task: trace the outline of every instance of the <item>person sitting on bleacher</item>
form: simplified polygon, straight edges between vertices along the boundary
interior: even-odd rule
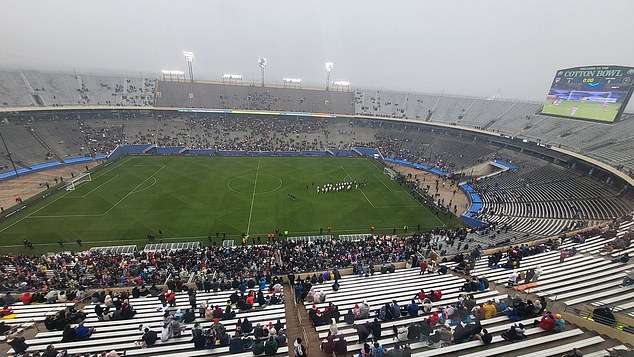
[[[419,307],[415,299],[412,299],[410,304],[408,305],[407,306],[407,311],[408,315],[413,317],[418,316],[419,311]]]
[[[396,300],[392,300],[391,310],[392,312],[392,318],[395,319],[400,318],[401,316],[401,308],[398,304]]]
[[[321,342],[320,348],[322,351],[328,355],[332,355],[335,351],[336,345],[334,341],[334,339],[335,335],[328,335],[326,339]]]
[[[364,343],[360,350],[360,351],[359,355],[362,357],[371,357],[372,355],[372,350],[369,344],[368,343]]]
[[[29,345],[25,343],[25,337],[14,334],[15,335],[12,335],[8,336],[7,341],[6,339],[8,345],[10,345],[16,355],[19,356],[21,355],[28,349]]]
[[[142,346],[142,347],[146,347],[153,346],[157,340],[158,336],[156,332],[152,330],[151,330],[149,326],[145,326],[144,328],[143,326],[143,334],[141,337],[140,342]]]
[[[398,326],[394,325],[392,327],[394,334],[399,342],[406,342],[408,339],[408,334],[409,330],[407,325],[403,325],[403,326],[397,328],[397,327]]]
[[[484,319],[490,319],[496,316],[497,314],[497,310],[495,306],[490,299],[482,307],[484,315]]]
[[[80,322],[76,328],[75,329],[75,336],[76,340],[83,340],[87,339],[94,333],[95,329],[91,327],[91,328],[86,327],[83,322]]]
[[[353,311],[352,309],[348,309],[348,311],[344,317],[344,322],[347,324],[353,324],[355,320],[355,316]]]
[[[14,313],[13,309],[11,308],[7,305],[6,305],[1,309],[0,310],[0,317],[4,317],[10,315]]]
[[[54,303],[57,302],[58,292],[57,290],[50,290],[45,296],[46,302],[50,304],[50,303]]]
[[[524,327],[521,323],[517,325],[516,324],[512,325],[509,330],[506,331],[501,334],[501,337],[507,341],[512,342],[520,340],[526,338],[525,333]]]
[[[544,330],[548,332],[553,331],[555,327],[555,317],[552,313],[548,312],[542,316],[541,320],[534,320],[533,325],[533,327],[537,327],[537,326]]]
[[[431,290],[430,295],[429,293],[426,297],[430,299],[433,302],[437,302],[441,300],[442,298],[442,294],[441,290]]]
[[[20,299],[24,305],[28,305],[31,304],[31,297],[32,299],[31,293],[27,291],[22,295]]]
[[[464,284],[463,285],[460,289],[460,291],[470,292],[474,292],[478,290],[479,285],[475,278],[471,279],[466,279]]]
[[[368,338],[370,334],[370,330],[368,328],[365,324],[354,324],[351,326],[355,329],[356,329],[359,341],[359,343],[365,342]]]
[[[563,319],[561,314],[556,314],[555,317],[555,326],[553,330],[555,332],[560,332],[564,331],[565,327],[565,320]]]
[[[420,340],[421,334],[421,325],[417,322],[411,322],[407,327],[408,331],[407,336],[408,340],[416,341]]]
[[[352,312],[353,314],[355,319],[360,319],[361,317],[361,310],[359,304],[355,304],[354,309],[353,307]]]
[[[377,315],[380,320],[384,321],[388,321],[393,319],[392,311],[391,307],[389,303],[385,303],[385,305],[380,308],[377,312]]]
[[[484,345],[486,345],[490,344],[492,340],[492,336],[486,329],[482,329],[481,333],[478,333],[474,335],[474,338],[483,342]]]
[[[438,311],[434,311],[431,316],[427,318],[431,326],[435,326],[439,323],[440,319],[440,317],[438,313]]]
[[[612,260],[613,263],[620,263],[625,264],[629,262],[630,258],[627,252],[626,252],[618,257],[617,257]]]
[[[273,336],[271,336],[266,342],[264,347],[264,351],[267,356],[271,356],[276,354],[278,349],[278,345],[276,340],[275,340]]]
[[[440,348],[442,345],[442,339],[441,334],[439,329],[436,329],[434,333],[429,336],[428,341],[428,346],[431,348]]]
[[[172,290],[168,290],[166,294],[165,295],[166,302],[172,307],[176,306],[176,295]]]
[[[424,313],[430,313],[433,307],[432,304],[432,302],[429,298],[425,297],[422,301],[422,306]]]
[[[62,338],[61,342],[72,342],[76,340],[76,332],[74,328],[69,324],[66,324],[63,331]]]

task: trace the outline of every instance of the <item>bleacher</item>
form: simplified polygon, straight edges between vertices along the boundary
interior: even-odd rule
[[[330,303],[336,305],[343,316],[349,308],[366,301],[370,306],[370,315],[368,319],[358,320],[354,323],[362,324],[375,318],[377,309],[382,305],[396,300],[401,307],[408,304],[421,288],[426,291],[440,289],[444,294],[440,301],[432,303],[434,312],[440,307],[457,302],[464,280],[452,275],[425,274],[419,276],[419,268],[400,270],[390,274],[376,274],[370,277],[346,276],[340,280],[340,288],[336,293],[328,289],[330,282],[323,287],[316,287],[327,292],[326,303],[316,304],[316,308],[323,309]],[[459,344],[446,345],[440,348],[430,348],[426,342],[409,341],[414,356],[434,356],[449,355],[472,356],[516,355],[539,356],[559,355],[576,347],[588,352],[603,348],[614,343],[592,333],[570,326],[563,332],[555,334],[548,334],[538,327],[528,327],[526,331],[528,338],[520,342],[508,343],[499,335],[513,325],[504,314],[493,318],[482,320],[481,325],[493,335],[492,343],[484,349],[481,341],[471,341]],[[399,327],[421,321],[430,316],[421,312],[417,317],[405,316],[392,321],[382,321],[381,326],[382,333],[377,342],[389,349],[398,343],[392,330],[393,326]],[[363,346],[358,341],[356,329],[340,320],[337,324],[339,333],[344,336],[348,351],[356,353]],[[506,296],[495,290],[487,290],[473,293],[478,305],[488,300],[506,298]],[[316,326],[320,338],[325,339],[328,333],[329,325]],[[533,317],[519,322],[531,325]],[[306,301],[305,305],[308,309],[313,304]]]
[[[287,88],[270,86],[240,85],[231,85],[219,83],[199,83],[158,81],[157,91],[161,94],[157,98],[156,107],[195,108],[210,108],[263,110],[322,113],[354,114],[354,96],[353,92]],[[189,92],[194,93],[190,103]]]
[[[86,326],[96,328],[90,339],[82,341],[61,343],[62,331],[41,331],[36,334],[35,338],[25,341],[30,346],[28,352],[43,351],[49,344],[54,344],[57,349],[67,349],[69,354],[88,354],[92,356],[105,351],[116,350],[121,353],[125,350],[126,356],[160,356],[183,357],[210,355],[228,355],[228,347],[219,347],[212,349],[195,350],[191,342],[191,329],[193,323],[187,324],[187,328],[180,337],[174,337],[165,342],[158,340],[154,346],[143,348],[138,343],[142,334],[139,330],[139,324],[148,325],[160,335],[163,319],[163,311],[156,311],[160,304],[156,297],[141,297],[136,299],[130,298],[130,303],[137,312],[132,319],[124,320],[99,321],[93,311],[95,306],[91,304],[86,305],[84,311],[89,314],[84,322]],[[284,304],[273,305],[264,307],[258,307],[256,302],[256,308],[251,311],[244,312],[236,310],[236,318],[231,320],[220,320],[230,337],[235,330],[236,320],[248,317],[255,327],[256,323],[267,324],[279,320],[285,324]],[[62,309],[69,304],[24,305],[19,303],[13,306],[16,316],[13,322],[18,323],[28,321],[42,321],[47,313],[55,309]],[[207,301],[214,305],[225,306],[232,291],[224,291],[215,293],[208,293],[198,292],[197,296],[198,302]],[[177,293],[177,305],[169,310],[180,309],[184,310],[190,307],[186,293]],[[197,310],[195,322],[200,322],[206,329],[210,322],[198,316]],[[284,346],[278,348],[278,355],[288,353],[288,347]],[[254,354],[250,351],[233,356],[251,356]]]

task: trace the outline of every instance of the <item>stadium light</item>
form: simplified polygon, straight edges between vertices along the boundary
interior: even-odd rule
[[[301,84],[302,80],[298,78],[283,78],[283,82],[284,86],[293,87],[293,86],[297,87],[301,87]]]
[[[174,78],[178,81],[179,81],[179,77],[182,77],[184,80],[184,73],[183,71],[175,70],[162,70],[161,73],[163,77],[163,80],[166,80],[168,77],[171,82]]]
[[[258,63],[261,69],[261,86],[264,86],[265,74],[265,69],[267,65],[267,59],[265,58],[259,58],[258,61]]]
[[[222,78],[224,83],[226,82],[231,83],[235,82],[236,83],[241,82],[243,78],[243,76],[239,74],[223,74]]]
[[[332,84],[335,90],[342,90],[346,89],[349,90],[350,88],[350,82],[348,81],[333,81]]]
[[[192,51],[183,51],[183,54],[189,71],[190,83],[190,88],[188,97],[189,99],[189,107],[192,107],[193,103],[194,94],[193,93],[193,82],[194,84],[193,75],[193,68],[192,64],[194,59],[194,55]]]
[[[183,51],[183,54],[189,71],[190,81],[191,82],[193,83],[193,71],[192,64],[194,59],[194,55],[192,51]]]
[[[334,63],[332,62],[327,62],[325,63],[326,81],[326,90],[329,90],[330,78],[330,74],[332,71],[334,67]]]

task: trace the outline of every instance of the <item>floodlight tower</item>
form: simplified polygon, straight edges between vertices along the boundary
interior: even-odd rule
[[[189,72],[190,82],[193,83],[193,69],[192,64],[194,59],[194,55],[192,51],[183,51],[183,53]]]
[[[325,64],[326,80],[326,90],[329,90],[330,84],[330,75],[334,67],[334,63],[330,62],[326,62]]]
[[[267,59],[265,58],[259,58],[258,61],[258,63],[261,69],[261,86],[264,86],[265,76],[265,70],[267,63]]]
[[[192,51],[183,51],[183,53],[186,63],[188,67],[190,80],[190,88],[188,98],[189,96],[189,107],[192,107],[194,94],[193,93],[193,71],[192,64],[194,59],[194,55]]]

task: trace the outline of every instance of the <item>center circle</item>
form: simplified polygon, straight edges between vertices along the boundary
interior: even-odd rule
[[[245,174],[230,179],[227,184],[228,190],[238,193],[252,195],[254,192],[255,176],[252,174]],[[281,179],[272,175],[261,174],[257,176],[257,184],[255,188],[255,194],[259,194],[259,195],[271,193],[281,188],[283,183]]]

